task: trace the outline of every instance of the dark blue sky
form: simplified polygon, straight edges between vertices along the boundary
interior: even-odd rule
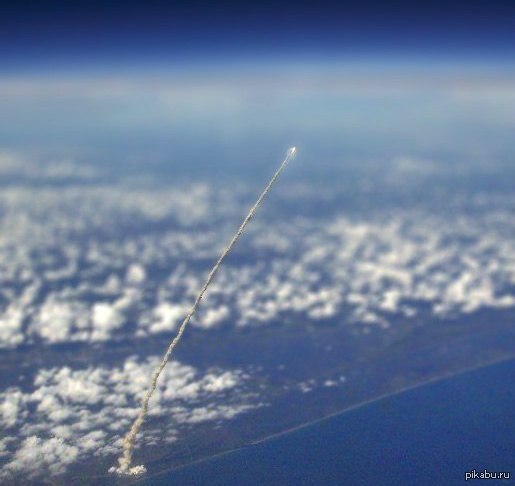
[[[438,57],[480,59],[512,59],[515,49],[515,1],[419,1],[415,2],[343,1],[234,2],[229,0],[210,2],[194,0],[187,2],[99,1],[79,2],[12,1],[2,3],[0,14],[0,62],[4,71],[63,64],[119,65],[146,62],[174,62],[188,60],[241,60],[281,58],[308,59],[403,56],[412,57]]]

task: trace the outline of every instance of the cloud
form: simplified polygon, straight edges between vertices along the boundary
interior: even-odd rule
[[[171,304],[167,302],[161,302],[153,310],[153,318],[148,327],[149,333],[157,333],[165,331],[174,331],[180,324],[186,314],[187,310],[186,304],[185,306]]]
[[[89,320],[87,314],[87,308],[84,304],[77,302],[62,301],[60,302],[51,296],[43,302],[38,312],[33,319],[32,332],[36,333],[45,341],[52,343],[65,342],[71,340],[74,334],[80,335],[83,330],[89,326]]]
[[[141,284],[145,281],[146,277],[146,273],[145,268],[141,265],[137,264],[133,264],[129,266],[127,272],[126,279],[129,284],[137,285]]]
[[[251,192],[236,184],[232,191],[221,192],[205,184],[163,190],[123,184],[106,187],[96,184],[59,189],[11,187],[0,193],[1,221],[0,253],[1,259],[0,348],[32,343],[99,342],[174,331],[194,299],[209,265],[217,256],[241,214],[237,211],[242,194]],[[448,211],[438,212],[422,205],[391,210],[377,208],[359,217],[343,217],[338,210],[323,216],[300,216],[283,225],[283,218],[273,217],[273,209],[253,226],[212,285],[192,326],[207,331],[224,326],[262,326],[296,317],[314,323],[336,318],[343,323],[391,325],[398,316],[414,317],[420,304],[429,305],[435,320],[457,314],[469,314],[486,307],[500,309],[514,306],[515,265],[514,226],[511,216],[515,201],[486,194],[467,201],[450,200]],[[317,195],[296,184],[285,189],[288,204],[316,204]],[[326,189],[322,197],[326,204],[337,195]]]
[[[19,307],[14,304],[11,304],[5,309],[0,317],[0,347],[14,347],[22,343],[25,339],[22,329],[24,317],[25,317],[24,309]]]
[[[35,436],[30,436],[24,440],[21,446],[15,453],[12,459],[5,468],[6,473],[5,477],[12,475],[22,475],[29,469],[33,478],[37,471],[48,471],[51,475],[56,475],[64,472],[67,466],[75,461],[79,454],[79,450],[76,446],[68,445],[60,438],[52,438],[43,440]]]
[[[92,167],[84,164],[78,164],[66,159],[36,162],[18,152],[8,151],[0,151],[0,178],[10,181],[15,180],[22,180],[26,182],[39,181],[37,182],[88,181],[98,179],[100,175],[98,169]]]
[[[142,361],[135,358],[128,358],[119,367],[91,366],[86,368],[72,369],[68,367],[40,369],[26,391],[14,386],[0,393],[0,423],[5,432],[0,457],[0,478],[24,477],[41,478],[47,474],[58,475],[66,471],[70,465],[93,460],[97,457],[112,458],[113,464],[123,435],[130,421],[138,411],[139,401],[146,388],[149,374],[158,363],[158,355]],[[235,416],[262,405],[256,402],[243,388],[249,376],[241,370],[208,369],[202,372],[190,366],[173,361],[164,371],[150,413],[154,422],[143,432],[142,445],[153,443],[158,437],[160,441],[173,441],[185,430],[204,422],[230,420]]]

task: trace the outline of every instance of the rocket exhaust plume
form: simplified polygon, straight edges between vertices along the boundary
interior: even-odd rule
[[[160,375],[170,358],[172,353],[179,342],[189,322],[194,315],[206,291],[226,256],[228,255],[240,237],[265,197],[268,193],[279,176],[290,160],[294,158],[296,154],[296,148],[292,147],[288,151],[284,160],[271,179],[249,212],[233,237],[216,262],[209,274],[193,305],[184,319],[175,337],[169,345],[159,365],[152,375],[148,389],[142,400],[140,411],[123,441],[123,452],[121,456],[118,460],[119,466],[110,468],[110,472],[115,472],[119,474],[132,475],[136,475],[146,472],[145,467],[141,465],[132,467],[132,457],[135,440],[146,418],[149,406],[149,402],[156,388]]]

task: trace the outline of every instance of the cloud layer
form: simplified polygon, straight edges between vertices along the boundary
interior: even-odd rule
[[[222,193],[203,184],[189,188],[146,189],[123,186],[73,186],[59,191],[43,188],[8,187],[1,193],[0,282],[0,347],[9,348],[32,343],[103,342],[131,335],[137,337],[174,331],[198,291],[206,272],[235,226],[245,187]],[[297,216],[286,224],[266,208],[215,280],[193,325],[206,330],[227,326],[259,326],[292,319],[314,322],[337,318],[339,322],[388,325],[399,315],[414,317],[424,304],[436,319],[458,314],[469,314],[483,307],[498,308],[515,307],[515,226],[511,217],[515,201],[484,196],[464,202],[456,200],[447,211],[432,211],[425,206],[373,210],[366,217],[333,212],[315,217]],[[300,207],[311,204],[310,196],[298,188],[286,194]]]
[[[275,326],[309,326],[310,330],[326,324],[352,326],[365,334],[372,326],[387,333],[401,317],[405,321],[421,315],[430,323],[458,316],[472,316],[481,309],[515,308],[515,199],[511,196],[448,194],[444,204],[425,198],[408,205],[366,202],[367,211],[344,206],[339,184],[282,183],[281,191],[267,203],[214,281],[192,325],[210,337],[222,328],[259,330]],[[227,186],[200,184],[164,186],[146,181],[121,181],[105,184],[95,174],[71,169],[39,172],[40,183],[34,184],[30,168],[24,168],[19,180],[3,187],[0,193],[0,348],[8,350],[44,348],[77,342],[108,347],[115,342],[132,342],[153,337],[165,338],[177,328],[196,295],[209,268],[235,229],[256,193],[252,184],[240,182]],[[37,369],[27,382],[20,381],[0,391],[0,421],[5,434],[0,441],[1,477],[5,480],[18,476],[58,475],[94,459],[115,461],[121,439],[137,411],[139,400],[159,356],[144,360],[133,357],[119,363],[80,367],[77,363]],[[232,418],[260,405],[246,388],[249,373],[239,369],[206,369],[174,362],[167,368],[151,411],[152,417],[141,444],[175,440],[185,429]],[[411,181],[439,170],[439,165],[424,163],[431,169],[418,171],[419,160],[401,160],[393,170],[408,174]],[[0,176],[17,173],[15,158],[0,155]],[[305,393],[313,388],[313,382],[303,379],[293,387]]]
[[[40,369],[26,389],[11,387],[0,394],[0,423],[4,433],[0,441],[0,478],[6,481],[15,478],[63,474],[72,464],[97,458],[112,458],[114,464],[124,434],[138,411],[140,400],[146,388],[150,372],[158,365],[158,355],[144,360],[129,357],[119,366],[93,366],[77,369],[66,367]],[[249,376],[241,370],[208,369],[203,372],[184,364],[172,362],[165,370],[152,402],[149,427],[143,432],[139,447],[151,444],[157,440],[161,443],[172,443],[178,435],[200,423],[227,420],[261,405],[242,387]]]

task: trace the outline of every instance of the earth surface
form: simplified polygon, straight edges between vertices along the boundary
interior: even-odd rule
[[[6,484],[131,484],[253,444],[356,406],[515,355],[515,141],[515,80],[511,73],[437,68],[431,73],[399,67],[390,71],[360,68],[326,71],[319,68],[190,79],[177,73],[139,78],[80,77],[61,79],[1,80],[0,196],[0,480]],[[219,272],[160,381],[135,450],[134,463],[146,465],[147,475],[139,478],[118,477],[108,473],[119,457],[121,441],[136,413],[150,376],[216,259],[288,149],[296,144],[298,153]],[[352,438],[342,433],[343,453],[353,457]],[[429,393],[422,400],[439,400]]]

